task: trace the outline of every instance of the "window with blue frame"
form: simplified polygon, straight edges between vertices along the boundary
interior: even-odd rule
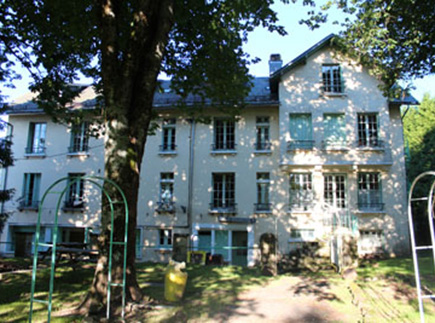
[[[312,118],[311,114],[299,113],[292,113],[289,115],[290,129],[290,141],[288,144],[288,150],[295,150],[300,149],[305,150],[309,150],[313,149],[314,143],[313,139],[312,122]]]

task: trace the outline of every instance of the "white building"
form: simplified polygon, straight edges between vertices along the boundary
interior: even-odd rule
[[[155,105],[160,117],[157,133],[148,139],[142,170],[138,204],[137,253],[141,260],[166,261],[171,255],[177,241],[176,255],[186,248],[221,254],[228,263],[253,265],[259,258],[260,237],[265,233],[272,233],[277,239],[278,252],[285,255],[300,242],[327,240],[337,222],[357,237],[360,254],[383,252],[390,255],[409,252],[409,241],[406,210],[406,183],[400,106],[408,102],[389,101],[378,88],[379,83],[366,69],[335,52],[329,36],[283,67],[279,55],[271,55],[271,77],[256,78],[245,109],[235,122],[210,106],[204,113],[212,120],[208,125],[185,117],[174,106],[177,97],[168,90],[168,82],[162,82],[163,92],[156,93]],[[13,212],[1,237],[1,252],[7,254],[21,254],[29,252],[37,217],[37,204],[47,187],[61,177],[85,175],[103,175],[103,140],[86,137],[85,126],[71,131],[66,127],[55,123],[26,98],[9,111],[9,120],[14,126],[13,149],[16,163],[9,171],[7,187],[16,189],[15,199],[5,207]],[[92,232],[98,232],[100,193],[85,183],[78,183],[68,192],[59,220],[62,242],[89,241]],[[50,196],[42,209],[42,240],[50,241],[57,196]],[[82,108],[93,107],[93,89],[85,88],[75,105]]]

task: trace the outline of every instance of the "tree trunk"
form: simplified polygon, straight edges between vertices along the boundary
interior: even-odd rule
[[[149,126],[154,114],[152,104],[164,51],[173,22],[173,0],[155,1],[156,0],[140,1],[139,8],[134,14],[137,19],[126,48],[120,49],[120,43],[126,43],[124,39],[120,42],[119,21],[121,13],[117,12],[118,7],[109,0],[99,0],[101,20],[101,70],[103,89],[105,120],[105,177],[117,183],[125,194],[129,209],[128,243],[126,289],[128,301],[141,301],[142,294],[136,279],[135,260],[135,248],[137,217],[137,205],[141,165]],[[107,292],[111,211],[109,203],[103,195],[102,204],[101,233],[98,240],[100,252],[93,282],[86,298],[80,307],[82,313],[105,313]],[[122,282],[122,272],[123,250],[119,247],[114,247],[112,261],[112,283]],[[116,205],[114,217],[114,241],[123,241],[125,224],[124,209]],[[113,309],[120,304],[121,288],[112,288]],[[105,187],[113,200],[120,200],[120,196],[113,191],[113,187],[106,183]]]

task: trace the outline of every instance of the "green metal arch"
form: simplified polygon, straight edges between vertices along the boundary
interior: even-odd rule
[[[29,322],[32,322],[33,310],[33,306],[34,302],[42,303],[48,306],[47,322],[51,321],[52,301],[52,296],[54,284],[54,279],[56,256],[56,246],[58,230],[58,220],[61,203],[66,193],[73,184],[83,181],[90,182],[100,189],[109,202],[111,213],[110,233],[109,254],[108,284],[107,295],[107,307],[106,314],[107,320],[110,316],[111,286],[117,286],[122,287],[122,319],[125,315],[126,275],[127,245],[128,239],[128,219],[129,215],[128,208],[128,204],[125,195],[120,187],[112,180],[103,177],[86,175],[75,177],[72,181],[70,177],[64,177],[51,184],[44,193],[38,207],[38,217],[35,235],[34,251],[32,275],[30,305],[29,318]],[[40,246],[52,248],[50,274],[49,293],[48,300],[42,300],[34,298],[36,282],[36,277],[38,257],[38,251]],[[56,209],[54,217],[53,240],[52,244],[42,243],[39,242],[40,232],[40,226],[42,211],[42,207],[46,199],[49,194],[60,194],[56,204]],[[111,273],[112,267],[113,245],[124,245],[123,274],[123,280],[121,284],[116,284],[112,283],[112,277]],[[114,204],[123,204],[125,212],[125,224],[124,241],[113,241],[114,213]],[[104,187],[106,182],[113,186],[117,190],[123,201],[113,201],[111,197]],[[56,186],[65,181],[67,182],[64,189],[60,191],[55,191]],[[103,184],[100,183],[102,180]]]

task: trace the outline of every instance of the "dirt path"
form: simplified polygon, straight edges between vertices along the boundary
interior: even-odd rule
[[[354,307],[345,300],[339,299],[335,294],[331,293],[331,288],[325,280],[316,281],[299,277],[283,277],[272,282],[265,286],[252,288],[240,295],[238,301],[234,305],[229,307],[227,311],[214,318],[213,321],[226,322],[339,322],[357,322],[359,318],[359,313],[356,307],[351,311],[346,314],[341,313],[332,307],[328,302],[335,301]]]

